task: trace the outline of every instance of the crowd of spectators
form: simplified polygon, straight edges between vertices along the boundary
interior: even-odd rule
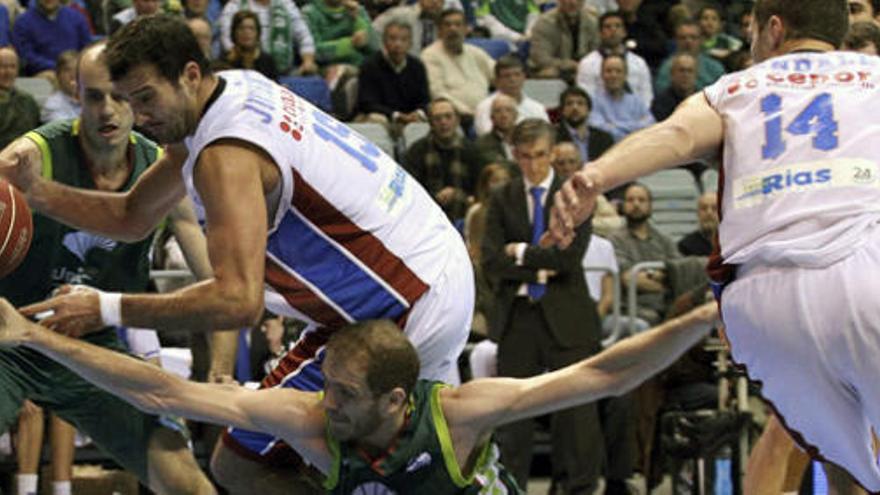
[[[137,17],[162,12],[184,17],[215,67],[251,69],[282,83],[294,77],[317,77],[336,93],[354,82],[354,98],[333,100],[335,115],[355,122],[380,124],[403,146],[396,149],[399,162],[432,195],[465,236],[477,272],[478,298],[474,328],[495,338],[522,330],[523,321],[543,321],[545,338],[559,340],[557,324],[530,306],[519,305],[531,281],[515,270],[527,256],[558,256],[540,251],[531,240],[536,201],[546,201],[548,189],[631,133],[670,116],[679,104],[726,73],[750,66],[751,6],[748,0],[409,0],[167,0],[0,0],[0,148],[43,122],[74,117],[80,113],[75,78],[77,51]],[[630,268],[641,261],[675,261],[681,256],[708,256],[718,223],[716,194],[707,191],[699,200],[692,234],[673,240],[652,225],[652,191],[640,183],[609,191],[602,221],[597,212],[596,229],[573,256],[579,262],[537,267],[547,288],[570,283],[564,270],[585,268],[586,286],[562,290],[556,313],[565,313],[567,305],[595,304],[588,312],[568,318],[565,324],[597,331],[588,342],[578,342],[578,357],[596,352],[600,329],[621,323],[609,320],[612,306],[611,273],[619,273],[625,291]],[[665,269],[639,272],[636,329],[664,321],[672,299]],[[880,1],[849,0],[852,26],[844,48],[874,55],[880,50]],[[549,122],[555,145],[547,148],[546,163],[537,171],[534,157],[516,155],[515,125],[528,119]],[[502,350],[500,372],[529,373],[567,363],[553,348],[523,370],[508,364],[517,360]],[[566,85],[551,104],[533,99],[525,88],[528,79],[559,79]],[[18,77],[46,78],[55,90],[41,105],[14,84]],[[268,317],[262,326],[270,357],[281,352],[280,322]],[[616,439],[629,438],[629,430],[608,418],[604,406],[580,414],[603,427],[614,425]],[[512,206],[502,203],[501,189],[522,200],[522,208],[505,212],[490,210]],[[427,127],[421,138],[405,141],[403,130],[411,124]],[[542,200],[524,196],[523,187],[544,184]],[[513,215],[524,227],[510,235],[503,215]],[[507,309],[501,312],[494,301],[506,283]],[[631,450],[605,445],[608,456],[630,455]],[[482,48],[485,41],[500,42],[501,53]],[[523,480],[525,459],[510,463]],[[504,250],[515,236],[523,252]],[[562,472],[572,487],[579,473]],[[501,446],[509,457],[519,446]],[[521,439],[524,426],[507,437]],[[487,227],[493,244],[482,244]],[[540,349],[543,344],[525,342],[526,347]]]

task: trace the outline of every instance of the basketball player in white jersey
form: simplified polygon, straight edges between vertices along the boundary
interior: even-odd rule
[[[796,440],[815,457],[843,466],[869,491],[880,491],[880,473],[870,446],[870,426],[880,427],[880,362],[876,358],[880,345],[880,277],[880,165],[880,123],[880,58],[836,51],[848,29],[846,0],[757,0],[754,11],[757,28],[753,35],[754,68],[727,76],[685,102],[667,121],[633,136],[575,175],[556,198],[552,240],[564,246],[570,239],[572,226],[585,220],[599,192],[657,170],[721,152],[719,251],[709,264],[735,360],[746,365],[751,378],[764,382],[764,393]]]
[[[215,329],[253,326],[265,307],[279,314],[295,317],[313,324],[262,386],[322,390],[323,344],[334,330],[356,320],[387,318],[398,323],[419,352],[423,378],[449,380],[469,330],[474,288],[471,266],[462,239],[430,196],[389,157],[361,136],[291,92],[254,72],[236,70],[213,75],[184,21],[163,15],[136,20],[108,41],[106,57],[117,92],[129,99],[139,128],[169,147],[165,159],[154,164],[127,194],[102,194],[65,188],[30,175],[22,163],[0,163],[0,173],[25,192],[32,208],[66,223],[121,240],[142,238],[183,196],[190,195],[204,218],[214,278],[171,293],[158,295],[75,292],[26,308],[25,313],[54,312],[43,324],[68,335],[79,335],[104,324],[151,328]],[[290,493],[297,482],[293,452],[278,439],[266,434],[230,429],[213,459],[216,477],[233,493]],[[283,470],[253,461],[275,462]]]

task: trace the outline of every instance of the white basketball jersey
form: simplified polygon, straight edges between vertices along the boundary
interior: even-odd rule
[[[279,206],[271,217],[266,256],[266,300],[268,309],[326,326],[337,326],[353,321],[376,318],[405,319],[412,305],[446,269],[472,269],[468,266],[448,267],[446,262],[465,250],[462,240],[439,207],[414,179],[374,144],[283,87],[253,71],[228,71],[217,74],[226,82],[225,88],[204,114],[193,136],[186,141],[190,152],[182,173],[189,193],[200,210],[203,205],[193,183],[193,170],[202,148],[221,138],[235,138],[261,147],[278,165],[282,178]],[[263,205],[242,205],[260,216]]]
[[[719,234],[722,259],[729,264],[756,263],[816,267],[826,266],[847,256],[862,243],[863,233],[880,219],[880,83],[880,58],[845,52],[817,53],[792,53],[769,60],[744,71],[726,76],[704,91],[708,101],[723,117],[725,143],[723,153],[721,215]]]

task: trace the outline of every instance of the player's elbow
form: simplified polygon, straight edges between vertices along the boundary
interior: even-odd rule
[[[670,119],[663,123],[660,127],[665,135],[663,141],[669,143],[670,148],[674,154],[675,161],[681,163],[687,162],[695,159],[699,157],[701,152],[698,147],[693,127],[676,119]]]
[[[258,324],[262,316],[263,310],[263,294],[262,287],[251,288],[246,286],[250,284],[241,284],[243,285],[223,291],[219,301],[222,308],[223,321],[218,328],[254,327]]]

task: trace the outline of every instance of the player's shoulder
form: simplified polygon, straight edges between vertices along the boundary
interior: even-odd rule
[[[36,134],[49,141],[61,138],[68,138],[75,134],[79,127],[79,119],[62,119],[50,122],[38,127],[31,132]]]

